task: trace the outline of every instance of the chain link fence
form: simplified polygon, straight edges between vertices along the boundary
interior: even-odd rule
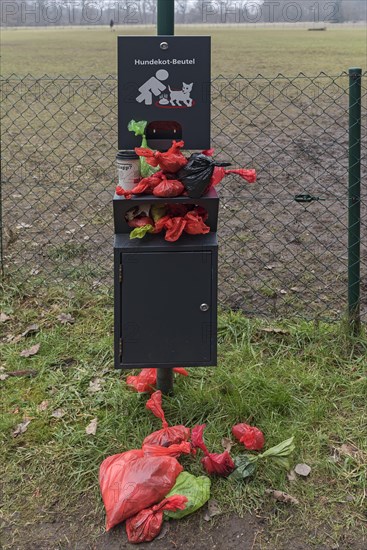
[[[217,77],[212,80],[212,142],[218,159],[231,161],[234,166],[256,167],[258,174],[257,184],[249,185],[233,176],[225,179],[218,190],[221,198],[219,229],[220,246],[219,289],[220,304],[256,315],[335,319],[341,317],[347,309],[348,256],[348,73],[333,77],[322,73],[315,77],[301,75],[290,78],[280,75],[274,78]],[[1,169],[2,257],[4,273],[18,273],[27,278],[42,277],[46,284],[62,283],[73,285],[83,281],[96,291],[100,287],[112,288],[112,247],[113,237],[112,198],[116,180],[115,157],[117,146],[117,78],[19,77],[12,75],[1,79],[2,164]],[[366,197],[362,194],[362,236],[361,243],[362,319],[367,317]],[[362,77],[362,182],[367,170],[366,141],[367,72]]]

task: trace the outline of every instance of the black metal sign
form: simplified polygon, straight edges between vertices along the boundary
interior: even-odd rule
[[[186,149],[205,149],[210,147],[210,36],[119,36],[118,42],[118,150],[131,149],[140,145],[141,139],[128,130],[128,124],[131,119],[148,121],[147,130],[148,143],[152,147],[159,147],[159,143],[168,143],[172,139],[184,139]]]

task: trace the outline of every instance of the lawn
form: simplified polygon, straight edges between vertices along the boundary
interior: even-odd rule
[[[190,426],[207,422],[206,440],[210,451],[222,452],[221,438],[231,436],[231,426],[241,421],[250,422],[264,430],[267,448],[294,435],[296,448],[290,464],[307,463],[312,469],[309,478],[289,481],[286,472],[270,462],[262,464],[253,480],[241,484],[223,479],[212,479],[212,497],[217,500],[222,511],[241,514],[251,511],[266,518],[270,541],[279,540],[277,548],[287,548],[287,539],[308,532],[306,543],[341,544],[341,548],[362,548],[366,488],[365,471],[367,451],[366,430],[366,339],[348,340],[342,325],[299,322],[272,323],[247,319],[238,313],[222,313],[219,320],[219,367],[190,369],[190,377],[175,380],[175,397],[163,399],[168,423]],[[78,284],[45,289],[41,279],[32,286],[8,283],[1,310],[10,318],[2,323],[2,397],[1,434],[4,492],[2,512],[5,526],[4,548],[29,548],[36,538],[40,524],[48,525],[57,516],[64,526],[60,535],[68,537],[68,524],[63,520],[73,511],[75,521],[83,521],[83,540],[89,549],[103,531],[104,515],[98,488],[98,467],[107,455],[139,447],[144,437],[160,427],[160,422],[145,409],[146,396],[127,390],[124,374],[113,370],[113,314],[108,293],[92,294]],[[280,489],[297,498],[300,506],[274,504],[265,493],[266,489]],[[185,469],[197,475],[203,474],[199,456],[182,460]],[[40,343],[39,351],[32,357],[20,357],[20,352]],[[14,437],[14,429],[26,419],[30,420],[27,431]],[[96,435],[87,435],[85,429],[94,417],[98,422]],[[11,342],[11,338],[25,332],[30,325],[37,325],[29,335]],[[240,444],[232,448],[232,456],[241,454]],[[66,547],[55,537],[52,547]],[[70,547],[77,547],[77,539],[69,539]]]
[[[366,38],[366,28],[352,27],[330,28],[325,32],[309,32],[304,28],[299,29],[235,27],[212,28],[200,27],[176,27],[176,34],[210,34],[212,38],[212,75],[231,75],[239,73],[247,77],[255,76],[260,73],[266,76],[274,76],[279,73],[291,76],[303,72],[309,75],[315,75],[322,71],[334,75],[346,70],[351,66],[361,66],[365,68]],[[156,29],[137,27],[132,28],[122,27],[111,33],[108,28],[88,28],[9,30],[2,30],[1,36],[2,52],[2,61],[1,74],[6,75],[11,74],[24,75],[30,73],[37,76],[45,74],[72,76],[77,74],[82,76],[116,74],[116,35],[121,34],[154,34]]]

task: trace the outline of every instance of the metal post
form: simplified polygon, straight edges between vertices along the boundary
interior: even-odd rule
[[[174,12],[175,4],[174,0],[158,0],[157,7],[157,35],[174,35]]]
[[[157,7],[157,35],[174,35],[174,12],[175,4],[174,0],[158,0]],[[173,368],[157,368],[157,389],[161,390],[163,394],[173,394]]]
[[[360,251],[361,229],[361,76],[362,72],[361,68],[349,68],[349,183],[348,190],[349,206],[348,229],[348,317],[352,334],[358,334],[360,330]]]

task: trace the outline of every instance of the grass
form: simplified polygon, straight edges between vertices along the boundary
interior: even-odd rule
[[[348,27],[330,28],[325,32],[309,32],[303,28],[299,29],[235,27],[209,28],[204,27],[177,26],[175,34],[210,34],[212,38],[212,75],[224,74],[229,75],[240,73],[248,78],[260,73],[267,76],[274,76],[279,73],[292,76],[301,72],[314,76],[321,71],[334,75],[346,70],[351,66],[365,66],[366,28],[352,28]],[[111,33],[108,28],[28,29],[20,29],[2,30],[2,74],[7,75],[12,73],[23,75],[30,73],[37,76],[45,74],[71,76],[77,74],[82,76],[116,74],[116,37],[120,34],[155,34],[155,29],[138,27],[130,28],[122,27]]]
[[[270,464],[260,467],[255,478],[247,484],[238,485],[227,480],[212,479],[212,497],[217,499],[224,510],[242,514],[247,510],[269,510],[269,501],[264,489],[271,488],[287,491],[299,499],[301,505],[294,511],[296,528],[322,529],[324,525],[336,542],[348,532],[360,534],[362,528],[366,491],[365,473],[367,446],[365,435],[366,421],[366,337],[349,341],[341,325],[285,321],[270,325],[283,328],[285,334],[262,331],[269,326],[265,321],[250,320],[238,313],[221,313],[219,321],[219,368],[191,368],[189,378],[176,378],[174,398],[164,398],[164,407],[169,425],[207,423],[206,440],[210,450],[221,452],[221,437],[230,436],[231,425],[241,421],[250,422],[263,430],[268,448],[293,435],[297,446],[291,463],[306,462],[313,468],[309,479],[289,483],[285,473]],[[1,419],[2,465],[4,488],[3,518],[14,530],[27,521],[29,528],[42,518],[46,522],[58,510],[59,515],[78,507],[82,501],[95,516],[95,534],[103,528],[103,509],[98,490],[98,467],[105,456],[140,447],[143,437],[160,427],[160,422],[145,409],[146,396],[127,391],[124,374],[113,370],[113,315],[110,295],[101,293],[92,295],[77,284],[45,290],[40,279],[34,286],[12,284],[5,294],[1,310],[10,316],[10,320],[0,325],[3,333],[2,373],[22,369],[34,369],[38,375],[30,378],[12,376],[3,381],[3,398]],[[289,517],[281,504],[270,512],[274,529],[285,528]],[[40,324],[40,332],[16,343],[7,343],[7,336],[20,334],[32,323]],[[198,458],[183,458],[182,463],[187,470],[198,475],[203,471]],[[339,454],[335,450],[345,443],[354,444],[360,451],[355,457]],[[14,438],[11,433],[24,418],[31,418],[27,432]],[[41,350],[34,357],[20,358],[19,352],[38,342]],[[94,417],[99,420],[96,436],[87,436],[84,429]],[[60,313],[71,313],[76,323],[63,325],[57,318]],[[101,379],[101,391],[94,393],[89,392],[89,385],[96,377]],[[66,414],[60,419],[52,417],[52,411],[63,408]],[[242,450],[237,444],[232,450],[233,455],[241,454]],[[46,399],[48,408],[41,412],[38,407]]]

